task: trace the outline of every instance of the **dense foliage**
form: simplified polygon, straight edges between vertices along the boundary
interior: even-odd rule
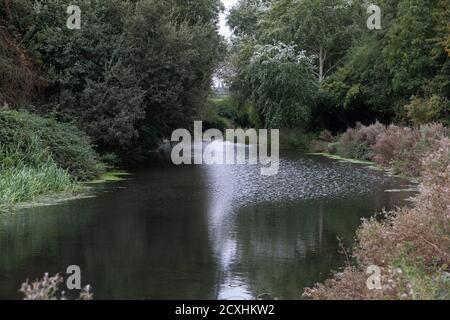
[[[311,60],[305,56],[304,52],[296,52],[295,46],[288,46],[281,43],[274,45],[257,46],[248,66],[246,81],[247,81],[253,103],[260,119],[263,119],[262,124],[269,127],[291,127],[304,126],[309,120],[311,112],[310,107],[313,103],[313,100],[318,88],[312,73],[313,68]]]
[[[19,203],[35,200],[40,197],[55,193],[72,193],[80,189],[79,181],[91,179],[97,176],[103,168],[90,144],[89,138],[75,127],[71,125],[59,123],[52,119],[43,118],[26,112],[8,111],[0,111],[0,210],[9,209]]]
[[[5,9],[5,16],[14,16],[14,22],[21,31],[17,38],[39,64],[48,79],[48,85],[43,95],[44,100],[37,103],[35,110],[44,114],[54,114],[60,121],[73,123],[86,132],[102,152],[114,152],[132,159],[151,151],[161,139],[168,136],[173,129],[188,126],[206,101],[210,89],[211,77],[221,54],[221,40],[217,32],[216,24],[221,6],[218,0],[203,0],[187,2],[180,0],[128,0],[82,0],[77,2],[81,9],[81,30],[66,29],[67,7],[72,2],[65,0],[27,1],[21,0],[20,15],[15,15],[19,9],[11,6]]]
[[[320,90],[316,92],[314,100],[307,103],[312,112],[308,130],[326,129],[339,130],[355,125],[357,121],[368,124],[378,120],[388,124],[393,121],[411,124],[422,124],[437,121],[447,123],[449,118],[450,78],[449,38],[450,4],[444,0],[421,1],[417,0],[382,0],[377,2],[382,11],[382,30],[369,30],[366,25],[367,14],[367,1],[357,0],[350,1],[336,0],[331,1],[303,0],[242,0],[232,10],[228,21],[234,32],[231,62],[233,71],[230,79],[236,99],[242,105],[249,103],[256,104],[249,83],[252,75],[247,66],[259,46],[281,43],[292,46],[312,59],[315,68],[311,71],[320,84]],[[292,91],[272,94],[272,98],[289,110],[292,103],[289,99]],[[278,70],[278,76],[288,78],[292,76],[284,70]],[[292,84],[297,91],[303,90],[302,83]],[[272,114],[265,114],[263,121],[271,118]],[[300,72],[296,76],[305,78],[305,74]]]
[[[311,149],[309,150],[314,152],[334,154],[349,159],[353,159],[367,161],[372,161],[385,168],[390,170],[395,174],[399,174],[411,177],[419,177],[423,171],[422,160],[432,152],[436,150],[441,140],[449,136],[449,130],[441,124],[427,124],[411,128],[395,125],[386,126],[378,122],[372,125],[365,126],[359,123],[355,128],[349,128],[346,132],[339,136],[333,136],[329,131],[324,131],[319,138],[309,143]]]
[[[429,155],[424,158],[420,193],[414,201],[414,206],[401,209],[388,213],[384,220],[374,218],[364,222],[358,233],[354,256],[357,262],[356,266],[348,266],[345,271],[327,282],[305,290],[305,295],[310,298],[317,299],[373,299],[428,300],[439,299],[446,300],[450,298],[450,276],[448,272],[450,240],[448,236],[450,223],[450,195],[449,191],[450,181],[450,142],[448,138],[443,138],[436,145]],[[368,276],[366,272],[371,265],[380,266],[382,290],[369,290],[367,283]]]
[[[40,90],[44,87],[46,82],[32,61],[24,48],[18,44],[26,34],[32,20],[32,13],[30,9],[29,0],[0,0],[0,104],[7,103],[13,105],[17,105],[26,104],[37,98]]]
[[[53,119],[40,117],[26,112],[8,111],[0,111],[0,144],[2,153],[0,159],[3,166],[11,166],[20,163],[33,166],[39,165],[43,157],[48,158],[55,162],[58,167],[65,170],[78,180],[88,180],[96,177],[99,172],[102,168],[98,161],[97,155],[93,150],[88,137],[78,129],[72,125],[59,123]],[[13,157],[6,156],[6,153],[13,154],[21,154],[20,161]]]

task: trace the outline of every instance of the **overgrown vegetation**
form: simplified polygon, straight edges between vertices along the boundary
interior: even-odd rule
[[[21,285],[20,291],[24,296],[23,300],[67,300],[65,293],[60,287],[64,280],[63,277],[58,274],[54,276],[50,277],[47,272],[42,279],[38,279],[30,283],[29,279]],[[81,291],[77,300],[93,300],[93,294],[91,291],[91,286],[87,284]]]
[[[88,137],[73,126],[59,123],[52,119],[43,118],[26,112],[10,111],[0,111],[0,210],[10,208],[19,203],[33,201],[42,196],[57,193],[71,194],[81,189],[78,182],[92,179],[102,172],[103,168],[90,144]]]
[[[449,229],[450,144],[447,127],[450,123],[450,4],[449,0],[378,0],[382,13],[382,30],[368,30],[366,23],[368,1],[361,0],[241,0],[231,11],[228,21],[234,32],[224,74],[231,86],[232,98],[209,100],[211,78],[226,49],[217,29],[220,0],[81,0],[76,3],[82,10],[82,27],[79,31],[66,28],[68,0],[0,0],[0,105],[11,105],[0,113],[0,210],[53,193],[71,193],[79,189],[79,182],[95,178],[102,170],[99,158],[113,164],[141,160],[177,127],[189,128],[196,117],[204,118],[207,127],[223,129],[231,127],[282,128],[282,146],[317,152],[325,152],[348,158],[373,161],[397,174],[422,177],[422,191],[414,206],[388,214],[386,219],[366,221],[358,234],[358,245],[354,252],[358,264],[347,268],[340,276],[305,292],[312,298],[350,298],[427,299],[448,297]],[[61,279],[46,276],[42,281],[24,285],[21,291],[29,297],[52,297]],[[367,291],[365,269],[370,263],[382,267],[384,288],[378,291]]]
[[[3,150],[11,154],[20,155],[20,159],[13,159],[5,156],[1,157],[2,162],[8,165],[13,165],[16,163],[22,163],[36,165],[42,160],[40,154],[48,154],[57,165],[68,172],[76,179],[80,181],[86,181],[94,178],[101,172],[102,167],[98,160],[98,156],[93,150],[89,138],[74,126],[69,124],[62,124],[53,119],[40,117],[27,112],[9,111],[0,111],[0,144]]]
[[[422,160],[436,150],[441,140],[449,135],[448,129],[440,124],[428,124],[413,128],[397,126],[395,125],[385,126],[377,122],[373,125],[367,126],[360,124],[355,128],[348,129],[345,133],[340,136],[333,136],[329,131],[324,131],[317,140],[313,140],[310,146],[313,152],[323,152],[338,155],[345,158],[372,161],[385,168],[390,169],[393,173],[413,177],[419,177],[423,169]]]
[[[381,222],[375,218],[365,221],[358,233],[354,256],[357,262],[356,266],[350,266],[342,273],[323,284],[318,285],[305,291],[306,296],[315,299],[448,299],[450,290],[450,275],[448,267],[450,260],[449,250],[450,246],[450,188],[450,141],[447,137],[438,142],[437,149],[428,156],[423,162],[421,193],[415,200],[413,208],[404,208],[387,214]],[[382,282],[382,290],[369,290],[367,284],[367,266],[375,265],[381,268]]]
[[[0,105],[7,103],[13,105],[23,105],[29,103],[38,97],[40,92],[46,84],[46,80],[41,74],[28,53],[19,44],[26,32],[27,26],[32,17],[29,7],[31,2],[27,0],[0,0]]]
[[[189,126],[207,101],[212,75],[221,55],[222,48],[216,25],[220,8],[220,0],[200,0],[192,2],[181,0],[112,0],[82,0],[77,2],[82,11],[82,29],[70,30],[66,27],[68,0],[35,1],[21,0],[15,1],[1,0],[0,19],[0,102],[7,102],[12,106],[25,105],[17,96],[18,92],[30,94],[26,106],[31,101],[35,107],[27,109],[44,115],[53,114],[58,121],[73,123],[80,129],[87,133],[101,153],[116,154],[118,158],[129,162],[140,159],[157,147],[158,143],[176,128]],[[40,69],[45,80],[45,87],[36,88],[34,69]]]
[[[209,123],[214,122],[218,122],[222,124],[222,125],[226,124],[228,128],[238,127],[243,128],[249,128],[251,125],[251,120],[250,118],[251,112],[247,106],[243,106],[242,108],[238,108],[238,105],[234,99],[230,96],[228,96],[218,99],[211,99],[209,105],[205,109],[208,111],[202,112],[202,119]],[[220,125],[211,128],[223,129]]]
[[[229,61],[231,90],[240,105],[251,104],[259,122],[268,127],[278,126],[313,131],[327,129],[334,132],[343,131],[359,122],[366,124],[373,123],[377,120],[385,124],[418,125],[434,122],[448,124],[450,93],[450,65],[448,36],[450,16],[450,3],[445,0],[422,1],[418,0],[380,0],[376,4],[380,6],[382,14],[382,30],[369,30],[366,25],[368,1],[360,0],[241,0],[231,11],[228,21],[234,31],[233,44]],[[261,47],[292,48],[295,54],[303,54],[311,60],[313,68],[306,70],[286,65],[284,61],[279,61],[275,66],[269,65],[276,75],[268,73],[266,62],[255,59]],[[303,104],[301,110],[309,110],[311,116],[303,123],[289,121],[296,118],[299,103]],[[312,91],[305,84],[312,76],[321,89]],[[254,81],[259,69],[272,81]],[[259,90],[264,91],[263,102],[257,98]],[[272,122],[272,118],[281,119],[285,121]],[[276,90],[268,90],[271,83]]]
[[[104,162],[115,165],[142,160],[158,146],[175,128],[192,126],[193,121],[207,105],[212,75],[221,56],[222,42],[217,30],[218,15],[222,4],[217,0],[186,1],[182,0],[81,0],[76,3],[82,9],[82,29],[70,31],[66,26],[68,5],[73,4],[66,0],[0,0],[0,105],[12,110],[26,110],[27,112],[1,111],[0,118],[1,205],[8,206],[54,192],[70,192],[77,187],[77,182],[96,178],[101,168],[96,151]]]

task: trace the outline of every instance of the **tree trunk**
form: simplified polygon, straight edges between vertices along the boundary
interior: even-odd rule
[[[319,50],[319,83],[320,83],[324,80],[325,76],[325,60],[326,62],[327,54],[326,49],[325,49],[321,47]]]

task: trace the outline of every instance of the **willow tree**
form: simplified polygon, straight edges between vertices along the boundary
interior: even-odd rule
[[[278,43],[274,45],[269,45],[257,46],[254,54],[251,59],[246,78],[249,87],[252,93],[252,101],[258,113],[264,120],[264,126],[271,128],[296,127],[305,127],[310,119],[311,111],[318,88],[313,72],[312,59],[306,56],[304,51],[298,51],[295,46]]]
[[[317,67],[315,73],[317,78],[320,83],[339,66],[347,50],[360,29],[362,13],[362,8],[353,4],[353,2],[344,0],[280,0],[273,3],[262,18],[260,25],[263,30],[261,34],[262,39],[267,42],[274,39],[288,43],[294,43],[309,55],[315,57],[314,63]]]

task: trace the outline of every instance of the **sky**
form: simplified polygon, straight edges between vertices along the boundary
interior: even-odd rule
[[[226,24],[226,17],[228,13],[228,10],[233,7],[233,5],[237,3],[239,1],[237,0],[221,0],[224,5],[226,9],[224,13],[221,14],[220,19],[220,33],[227,38],[229,38],[231,34],[231,31]]]

